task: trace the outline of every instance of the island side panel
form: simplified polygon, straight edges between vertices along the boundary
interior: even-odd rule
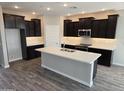
[[[60,74],[72,79],[77,81],[87,86],[91,87],[93,84],[93,65],[95,64],[90,64],[76,61],[62,57],[53,55],[46,53],[42,53],[42,59],[41,57],[42,61],[42,65],[41,66],[48,69]]]

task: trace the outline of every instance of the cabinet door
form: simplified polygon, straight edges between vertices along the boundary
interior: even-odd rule
[[[68,24],[72,21],[70,20],[64,20],[64,36],[69,36],[70,26],[70,24]]]
[[[33,20],[34,26],[34,35],[37,36],[41,36],[41,23],[40,19],[31,19],[32,22]]]
[[[26,29],[25,28],[24,17],[22,16],[15,16],[16,22],[15,20],[16,24],[16,28]]]
[[[31,59],[35,58],[34,48],[35,50],[34,46],[30,46],[28,47],[27,48],[27,59]]]
[[[108,21],[107,19],[103,19],[101,20],[94,20],[93,22],[91,35],[92,37],[101,38],[105,38],[106,36],[107,29]]]
[[[15,16],[8,14],[3,14],[4,22],[5,28],[15,28],[16,27],[15,22]]]
[[[108,50],[97,49],[93,48],[89,48],[88,50],[89,52],[100,53],[101,55],[99,59],[98,60],[98,64],[107,66],[111,66],[111,57],[112,51]]]
[[[41,56],[41,52],[39,52],[35,50],[34,49],[35,57],[40,57]],[[37,45],[36,44],[35,49],[39,48],[43,48],[45,46],[43,45]]]
[[[74,36],[73,27],[73,22],[68,22],[70,23],[66,23],[66,36]]]
[[[80,22],[73,22],[73,33],[74,35],[72,36],[78,36],[79,23]]]
[[[99,28],[99,21],[98,20],[94,20],[93,22],[91,34],[91,37],[96,37],[97,39],[99,32],[98,34]]]
[[[30,35],[31,36],[35,36],[34,29],[34,24],[31,20],[29,23]]]
[[[70,36],[74,36],[75,33],[73,27],[73,22],[70,22],[69,24],[69,28],[68,35]]]
[[[117,21],[118,17],[118,15],[109,15],[108,18],[108,30],[106,34],[106,37],[109,38],[115,38],[116,28]]]
[[[108,20],[106,19],[101,19],[103,20],[99,20],[99,32],[98,37],[103,38],[107,37],[106,36],[107,28],[108,23],[107,25]]]
[[[35,49],[39,48],[43,48],[45,46],[43,45],[34,45],[36,46],[31,46],[27,47],[27,59],[31,59],[36,58],[41,56],[41,52],[36,51]]]
[[[29,35],[30,37],[30,33],[29,22],[31,21],[25,21],[26,33],[27,38]]]
[[[80,29],[91,29],[93,20],[94,20],[94,17],[89,17],[85,18],[79,18],[80,25]]]

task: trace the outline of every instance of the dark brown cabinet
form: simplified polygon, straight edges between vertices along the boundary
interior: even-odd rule
[[[73,31],[72,29],[73,33],[73,36],[78,36],[79,23],[80,22],[73,22]]]
[[[77,21],[78,22],[73,22],[70,20],[64,20],[64,36],[78,36],[79,22]]]
[[[15,16],[15,20],[16,28],[26,29],[25,28],[25,24],[24,17],[22,16]]]
[[[25,20],[26,31],[26,35],[27,37],[32,36],[41,36],[41,24],[40,19],[31,19],[31,21],[27,21]]]
[[[116,30],[116,28],[118,16],[117,14],[113,15],[108,15],[108,19],[103,19],[95,20],[95,18],[93,17],[79,18],[79,21],[77,22],[72,22],[72,20],[64,20],[64,36],[79,36],[77,35],[78,33],[78,29],[91,29],[91,37],[100,38],[115,38]]]
[[[106,34],[106,37],[109,38],[115,38],[116,29],[117,21],[119,15],[117,14],[115,15],[109,15],[108,18],[108,30]]]
[[[35,31],[34,28],[34,24],[31,20],[29,23],[29,27],[30,31],[29,29],[30,36],[35,36],[34,31]]]
[[[91,29],[92,27],[92,23],[94,19],[94,17],[88,17],[86,18],[79,18],[80,28],[78,29]]]
[[[8,14],[3,14],[4,22],[5,28],[15,28],[16,26],[15,20],[15,16]]]
[[[94,20],[93,22],[91,34],[91,37],[93,37],[97,38],[99,34],[99,21],[98,20]]]
[[[41,52],[36,51],[35,49],[44,47],[44,45],[36,45],[34,46],[28,46],[27,49],[27,60],[39,57],[41,56]]]
[[[71,32],[71,22],[73,21],[69,20],[64,20],[64,36],[70,36]]]
[[[92,37],[101,38],[106,38],[106,34],[108,30],[107,31],[108,24],[108,20],[106,19],[102,19],[100,20],[94,20],[93,22],[91,35]]]
[[[24,16],[13,15],[11,14],[6,14],[4,13],[3,15],[5,28],[14,28],[25,29]]]
[[[29,35],[30,37],[30,33],[29,22],[31,21],[25,21],[26,33],[27,38]]]
[[[41,36],[41,23],[40,19],[31,19],[32,23],[33,21],[34,27],[34,35],[37,36]]]
[[[25,21],[26,31],[26,35],[27,37],[31,36],[35,36],[34,31],[34,23],[31,21]]]
[[[89,48],[88,50],[89,52],[100,53],[101,55],[99,59],[98,60],[98,64],[106,66],[111,66],[111,59],[112,51],[110,50],[97,49],[93,48]]]

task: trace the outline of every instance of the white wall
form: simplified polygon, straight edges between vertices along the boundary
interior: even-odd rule
[[[0,5],[0,65],[1,65],[6,68],[9,67],[8,60],[7,50],[6,41],[4,28],[3,15],[2,9]]]
[[[60,47],[60,33],[61,29],[60,25],[61,27],[60,22],[60,16],[44,16],[44,33],[45,37],[44,35],[45,41],[45,45],[46,47],[51,46]]]
[[[22,52],[21,45],[20,34],[20,30],[18,29],[5,29],[6,36],[7,48],[8,54],[8,58],[9,62],[10,62],[22,59]]]
[[[115,64],[119,65],[124,66],[124,10],[119,10],[118,12],[119,16],[117,26],[116,32],[117,46],[116,45],[117,48],[114,53],[113,56],[113,64]]]

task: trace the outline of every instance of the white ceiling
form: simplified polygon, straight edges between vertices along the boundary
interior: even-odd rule
[[[35,2],[37,3],[33,2],[26,2],[28,3],[24,2],[0,2],[0,6],[1,5],[3,9],[14,10],[14,11],[27,12],[25,13],[30,12],[31,14],[34,10],[37,14],[38,15],[67,15],[69,13],[74,14],[78,13],[82,11],[89,12],[94,12],[99,11],[104,8],[105,9],[109,10],[112,9],[113,9],[117,10],[124,9],[124,3],[122,2],[73,2],[73,3],[71,2],[65,3],[69,5],[66,7],[63,6],[64,2]],[[51,11],[47,11],[46,9],[47,7],[51,8]],[[14,8],[15,4],[16,5],[20,7],[17,9]],[[73,7],[73,6],[78,7],[75,9],[69,7]]]

